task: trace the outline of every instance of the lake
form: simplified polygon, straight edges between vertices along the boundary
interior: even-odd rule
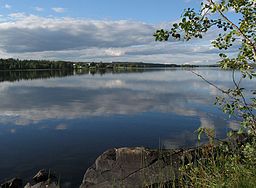
[[[213,105],[215,98],[219,93],[217,89],[211,86],[189,71],[181,69],[146,69],[133,72],[108,73],[99,73],[91,74],[87,72],[43,71],[17,72],[0,72],[0,138],[1,142],[0,157],[0,174],[1,180],[17,176],[24,178],[32,177],[41,168],[49,168],[61,175],[60,179],[65,187],[75,187],[79,185],[87,168],[92,165],[99,154],[112,147],[139,146],[154,148],[162,147],[166,148],[189,147],[193,146],[197,143],[195,130],[200,127],[216,128],[217,137],[224,138],[227,130],[236,128],[236,123],[225,115],[218,107]],[[232,87],[231,72],[222,71],[217,68],[199,68],[193,70],[202,75],[208,80],[223,88]],[[248,87],[254,87],[255,83],[243,83]]]

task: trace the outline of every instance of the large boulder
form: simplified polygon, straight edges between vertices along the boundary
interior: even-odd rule
[[[187,149],[184,154],[183,150],[156,150],[148,149],[141,147],[136,147],[134,148],[126,148],[112,149],[108,150],[98,157],[93,165],[86,172],[82,184],[79,188],[99,188],[126,187],[124,188],[149,187],[155,185],[169,185],[177,180],[178,175],[178,171],[179,165],[184,158],[189,158],[191,161],[193,157]]]

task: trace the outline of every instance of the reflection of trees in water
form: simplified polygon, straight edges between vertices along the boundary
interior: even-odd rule
[[[58,77],[62,77],[69,76],[74,74],[72,70],[33,70],[29,71],[1,71],[0,74],[0,82],[7,81],[12,81],[27,80],[40,79],[44,79]]]
[[[98,74],[102,75],[106,74],[110,74],[131,73],[140,73],[154,71],[160,71],[164,69],[149,69],[135,68],[133,69],[80,69],[74,70],[70,69],[52,70],[38,70],[18,71],[0,71],[0,82],[7,81],[16,81],[25,80],[42,79],[71,76],[76,75],[87,75],[85,74],[93,75]]]
[[[88,74],[93,75],[98,74],[102,75],[110,73],[112,74],[123,73],[141,73],[147,71],[147,72],[149,71],[153,71],[153,70],[155,71],[156,69],[149,69],[137,68],[129,69],[125,68],[121,69],[105,68],[92,68],[88,69],[79,69],[75,70],[75,74],[81,75],[79,74]]]

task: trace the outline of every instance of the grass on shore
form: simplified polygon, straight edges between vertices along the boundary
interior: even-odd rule
[[[221,144],[217,148],[213,146],[205,150],[200,153],[200,158],[194,161],[180,167],[179,171],[180,175],[178,185],[174,187],[195,187],[202,188],[206,187],[223,188],[256,188],[256,138],[249,138],[246,142],[242,143],[235,143],[235,145],[231,142],[226,142],[225,144]]]

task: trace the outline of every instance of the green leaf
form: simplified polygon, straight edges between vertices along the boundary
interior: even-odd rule
[[[244,132],[245,131],[241,128],[240,128],[237,133],[238,134],[243,134]]]
[[[228,137],[232,137],[234,133],[232,132],[234,131],[230,131],[227,133]]]

